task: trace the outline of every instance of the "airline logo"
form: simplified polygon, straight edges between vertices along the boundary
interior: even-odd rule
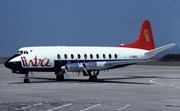
[[[34,58],[30,59],[28,59],[24,56],[22,56],[21,59],[21,63],[24,68],[52,68],[54,65],[55,64],[50,62],[50,58],[38,58],[36,55]]]
[[[148,29],[144,29],[144,35],[146,42],[150,42],[150,39],[149,34],[147,30]]]

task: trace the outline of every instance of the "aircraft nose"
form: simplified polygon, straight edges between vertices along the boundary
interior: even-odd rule
[[[16,54],[14,55],[5,62],[4,65],[6,68],[12,69],[12,62],[10,62],[10,60],[20,55],[18,54]]]
[[[12,69],[12,63],[10,61],[6,61],[4,64],[5,67],[11,69]]]

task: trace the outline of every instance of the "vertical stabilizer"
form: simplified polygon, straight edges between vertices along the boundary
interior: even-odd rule
[[[142,24],[139,36],[138,37],[135,42],[128,44],[126,44],[118,46],[119,47],[123,47],[136,48],[148,50],[151,50],[155,48],[153,36],[150,23],[148,20],[145,20]]]

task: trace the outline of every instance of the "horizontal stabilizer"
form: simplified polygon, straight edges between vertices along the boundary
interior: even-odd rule
[[[173,44],[170,44],[156,48],[157,49],[153,49],[146,53],[145,52],[145,56],[152,57],[161,52],[172,47],[176,45],[177,44],[171,43]]]

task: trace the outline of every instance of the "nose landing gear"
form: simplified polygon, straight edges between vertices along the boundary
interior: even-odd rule
[[[29,75],[27,73],[24,78],[24,83],[30,83]]]

